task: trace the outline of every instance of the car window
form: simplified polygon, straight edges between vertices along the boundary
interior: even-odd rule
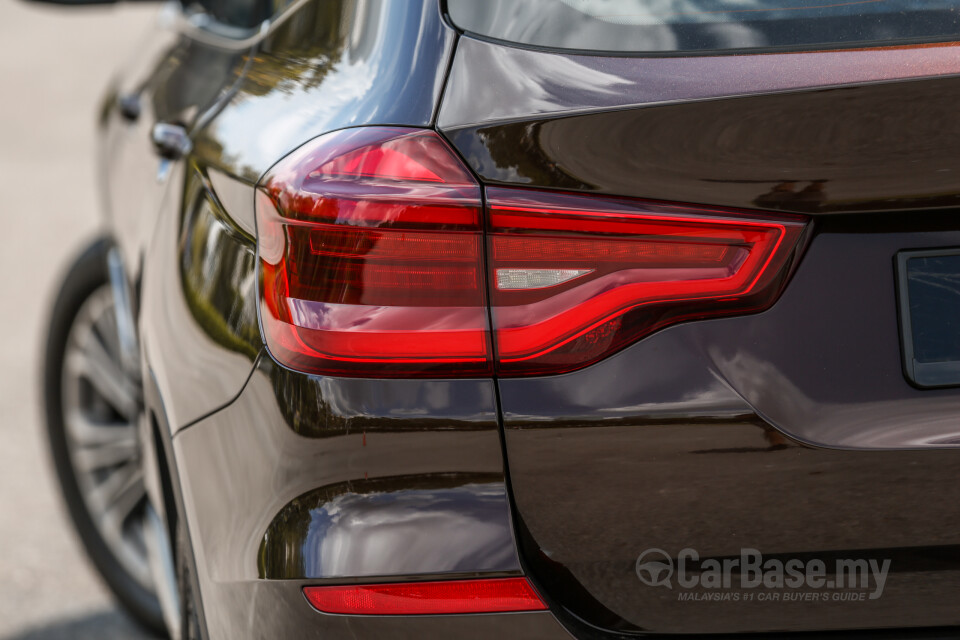
[[[519,2],[512,0],[448,0],[448,12],[452,21],[463,30],[485,36],[528,45],[568,49],[637,52],[691,52],[726,49],[823,47],[953,39],[960,35],[960,0],[526,0]]]

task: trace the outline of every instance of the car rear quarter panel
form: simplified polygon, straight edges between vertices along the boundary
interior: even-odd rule
[[[231,304],[213,305],[217,321],[203,329],[211,341],[227,325],[203,370],[214,376],[221,365],[249,373],[252,366],[234,365],[236,356],[256,360],[239,396],[215,413],[180,428],[172,441],[210,637],[345,634],[368,632],[395,637],[421,637],[435,633],[477,638],[502,628],[519,629],[528,637],[565,637],[565,633],[549,613],[471,618],[357,619],[314,613],[300,593],[303,584],[474,575],[520,575],[508,502],[493,380],[363,380],[304,375],[278,366],[260,348],[259,335],[248,331],[256,276],[253,208],[255,184],[274,162],[311,138],[342,127],[378,124],[427,127],[433,123],[455,33],[441,21],[439,2],[363,2],[314,0],[300,7],[257,47],[233,96],[197,133],[190,167],[197,206],[186,206],[174,256],[184,268],[170,295],[191,296],[183,287],[237,292]],[[216,261],[231,256],[232,266],[220,270]]]
[[[143,260],[141,325],[147,365],[162,391],[163,409],[174,432],[231,402],[243,387],[262,348],[256,315],[254,185],[273,163],[311,138],[338,128],[371,124],[428,126],[433,120],[454,39],[453,31],[443,24],[437,2],[365,2],[316,0],[298,7],[251,49],[237,50],[227,42],[207,58],[233,60],[233,66],[214,65],[224,73],[206,80],[221,87],[218,100],[206,110],[194,110],[193,152],[173,168],[163,200],[148,232]],[[180,104],[199,82],[165,82],[158,78],[165,104]],[[201,59],[190,66],[196,71],[205,67]],[[184,36],[188,49],[201,47]]]
[[[492,380],[380,380],[342,379],[296,374],[263,359],[237,401],[179,434],[174,441],[186,511],[190,524],[207,619],[213,637],[236,637],[229,633],[254,610],[260,586],[293,581],[296,585],[428,578],[521,574],[509,512]],[[335,623],[316,613],[310,625],[301,630],[304,636]],[[309,604],[294,592],[296,601],[283,605],[308,611]]]

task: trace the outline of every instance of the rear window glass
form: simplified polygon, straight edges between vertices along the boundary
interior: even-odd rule
[[[960,35],[960,0],[448,0],[448,12],[452,21],[463,30],[487,37],[540,47],[583,50],[636,52],[697,52],[716,50],[766,48],[802,48],[951,40]]]

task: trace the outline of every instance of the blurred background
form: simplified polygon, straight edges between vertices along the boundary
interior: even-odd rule
[[[36,5],[20,0],[0,0],[3,10],[0,31],[0,211],[5,221],[0,259],[0,349],[0,523],[0,639],[134,639],[146,637],[116,606],[83,554],[59,498],[44,439],[39,394],[40,352],[49,306],[63,268],[78,249],[97,233],[100,224],[94,167],[94,132],[96,105],[109,80],[150,27],[158,11],[159,4],[66,8]]]

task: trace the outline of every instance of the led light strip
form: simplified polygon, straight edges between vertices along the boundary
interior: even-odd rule
[[[500,268],[496,270],[497,289],[502,290],[519,290],[540,289],[558,285],[584,275],[591,273],[593,269],[516,269]]]

